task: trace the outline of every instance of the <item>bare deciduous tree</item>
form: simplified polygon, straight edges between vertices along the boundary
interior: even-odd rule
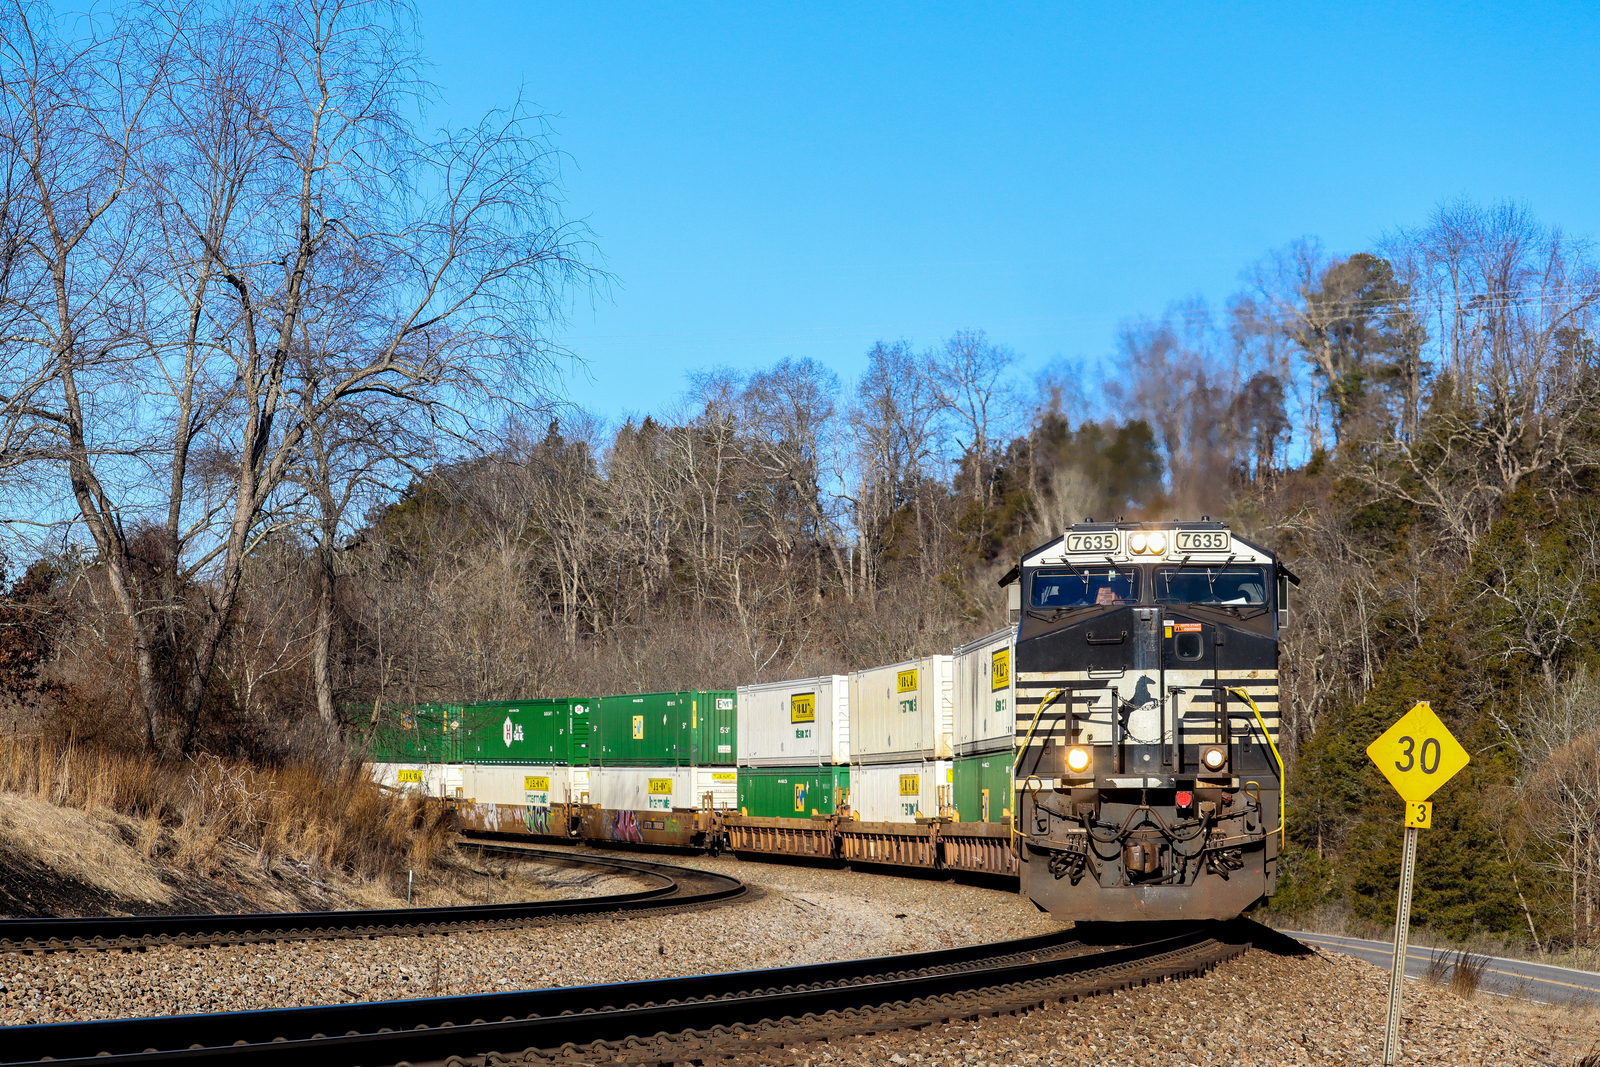
[[[535,385],[552,352],[545,331],[566,284],[588,276],[581,233],[561,222],[553,189],[553,158],[538,120],[517,113],[424,141],[404,114],[421,87],[395,4],[324,0],[298,5],[263,3],[239,9],[144,7],[125,12],[116,34],[86,50],[50,41],[34,10],[12,14],[21,33],[4,73],[12,143],[31,175],[20,208],[33,223],[21,266],[33,282],[11,289],[11,320],[23,308],[34,332],[12,342],[33,353],[32,370],[0,392],[32,398],[13,415],[56,434],[77,514],[95,541],[133,636],[150,743],[172,754],[189,748],[249,554],[264,534],[299,520],[285,494],[312,429],[378,397],[427,409],[434,420],[460,420],[472,405]],[[129,532],[136,520],[146,547],[136,550]]]

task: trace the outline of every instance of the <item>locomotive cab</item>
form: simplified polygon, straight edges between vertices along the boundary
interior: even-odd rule
[[[1082,523],[1024,557],[1015,575],[1021,591],[1015,650],[1016,738],[1014,782],[1023,892],[1057,918],[1088,921],[1230,918],[1273,892],[1281,840],[1283,772],[1278,752],[1278,630],[1287,619],[1280,589],[1295,578],[1267,551],[1236,536],[1222,522]]]

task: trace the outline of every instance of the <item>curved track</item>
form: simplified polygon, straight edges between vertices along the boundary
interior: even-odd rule
[[[737,879],[648,860],[573,856],[569,853],[475,843],[471,846],[485,853],[566,865],[592,866],[646,875],[658,884],[636,892],[565,900],[492,905],[309,912],[17,919],[0,920],[0,952],[126,949],[163,945],[234,944],[254,942],[432,934],[468,930],[505,929],[544,923],[579,921],[598,915],[622,912],[653,914],[734,902],[749,897],[752,891]]]
[[[463,1058],[488,1065],[512,1058],[538,1063],[554,1056],[569,1064],[594,1056],[609,1062],[660,1063],[795,1041],[1012,1011],[1170,978],[1196,975],[1243,951],[1261,928],[1238,922],[1197,924],[1141,945],[1097,948],[1075,939],[1075,931],[958,949],[767,970],[596,986],[306,1008],[11,1028],[0,1054],[6,1064],[41,1061],[110,1063],[260,1064],[329,1067]]]

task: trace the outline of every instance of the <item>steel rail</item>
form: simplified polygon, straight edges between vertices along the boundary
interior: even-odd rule
[[[676,910],[734,900],[747,894],[748,888],[735,878],[647,860],[577,856],[563,852],[472,843],[480,851],[518,858],[639,873],[658,879],[660,883],[635,892],[562,900],[486,905],[303,912],[11,919],[0,919],[0,952],[40,952],[121,949],[164,945],[231,944],[271,941],[429,934],[478,929],[499,929],[620,912],[629,913],[666,908]],[[685,882],[701,883],[697,892]]]
[[[1092,951],[1073,939],[1073,931],[1018,940],[906,955],[632,983],[302,1008],[15,1027],[6,1031],[0,1062],[108,1063],[328,1067],[483,1056],[502,1050],[547,1050],[669,1038],[686,1033],[726,1033],[728,1029],[855,1019],[861,1029],[883,1025],[858,1022],[877,1010],[912,1007],[950,1014],[941,999],[1000,989],[1014,996],[1031,985],[1077,980],[1081,990],[1106,991],[1153,977],[1197,973],[1247,946],[1250,932],[1236,923],[1205,923],[1145,944]]]

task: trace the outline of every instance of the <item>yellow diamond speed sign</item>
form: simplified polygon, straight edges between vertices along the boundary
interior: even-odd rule
[[[1366,749],[1369,757],[1395,788],[1403,800],[1411,802],[1425,801],[1441,786],[1470,762],[1469,754],[1454,738],[1427,702],[1420,702]]]

